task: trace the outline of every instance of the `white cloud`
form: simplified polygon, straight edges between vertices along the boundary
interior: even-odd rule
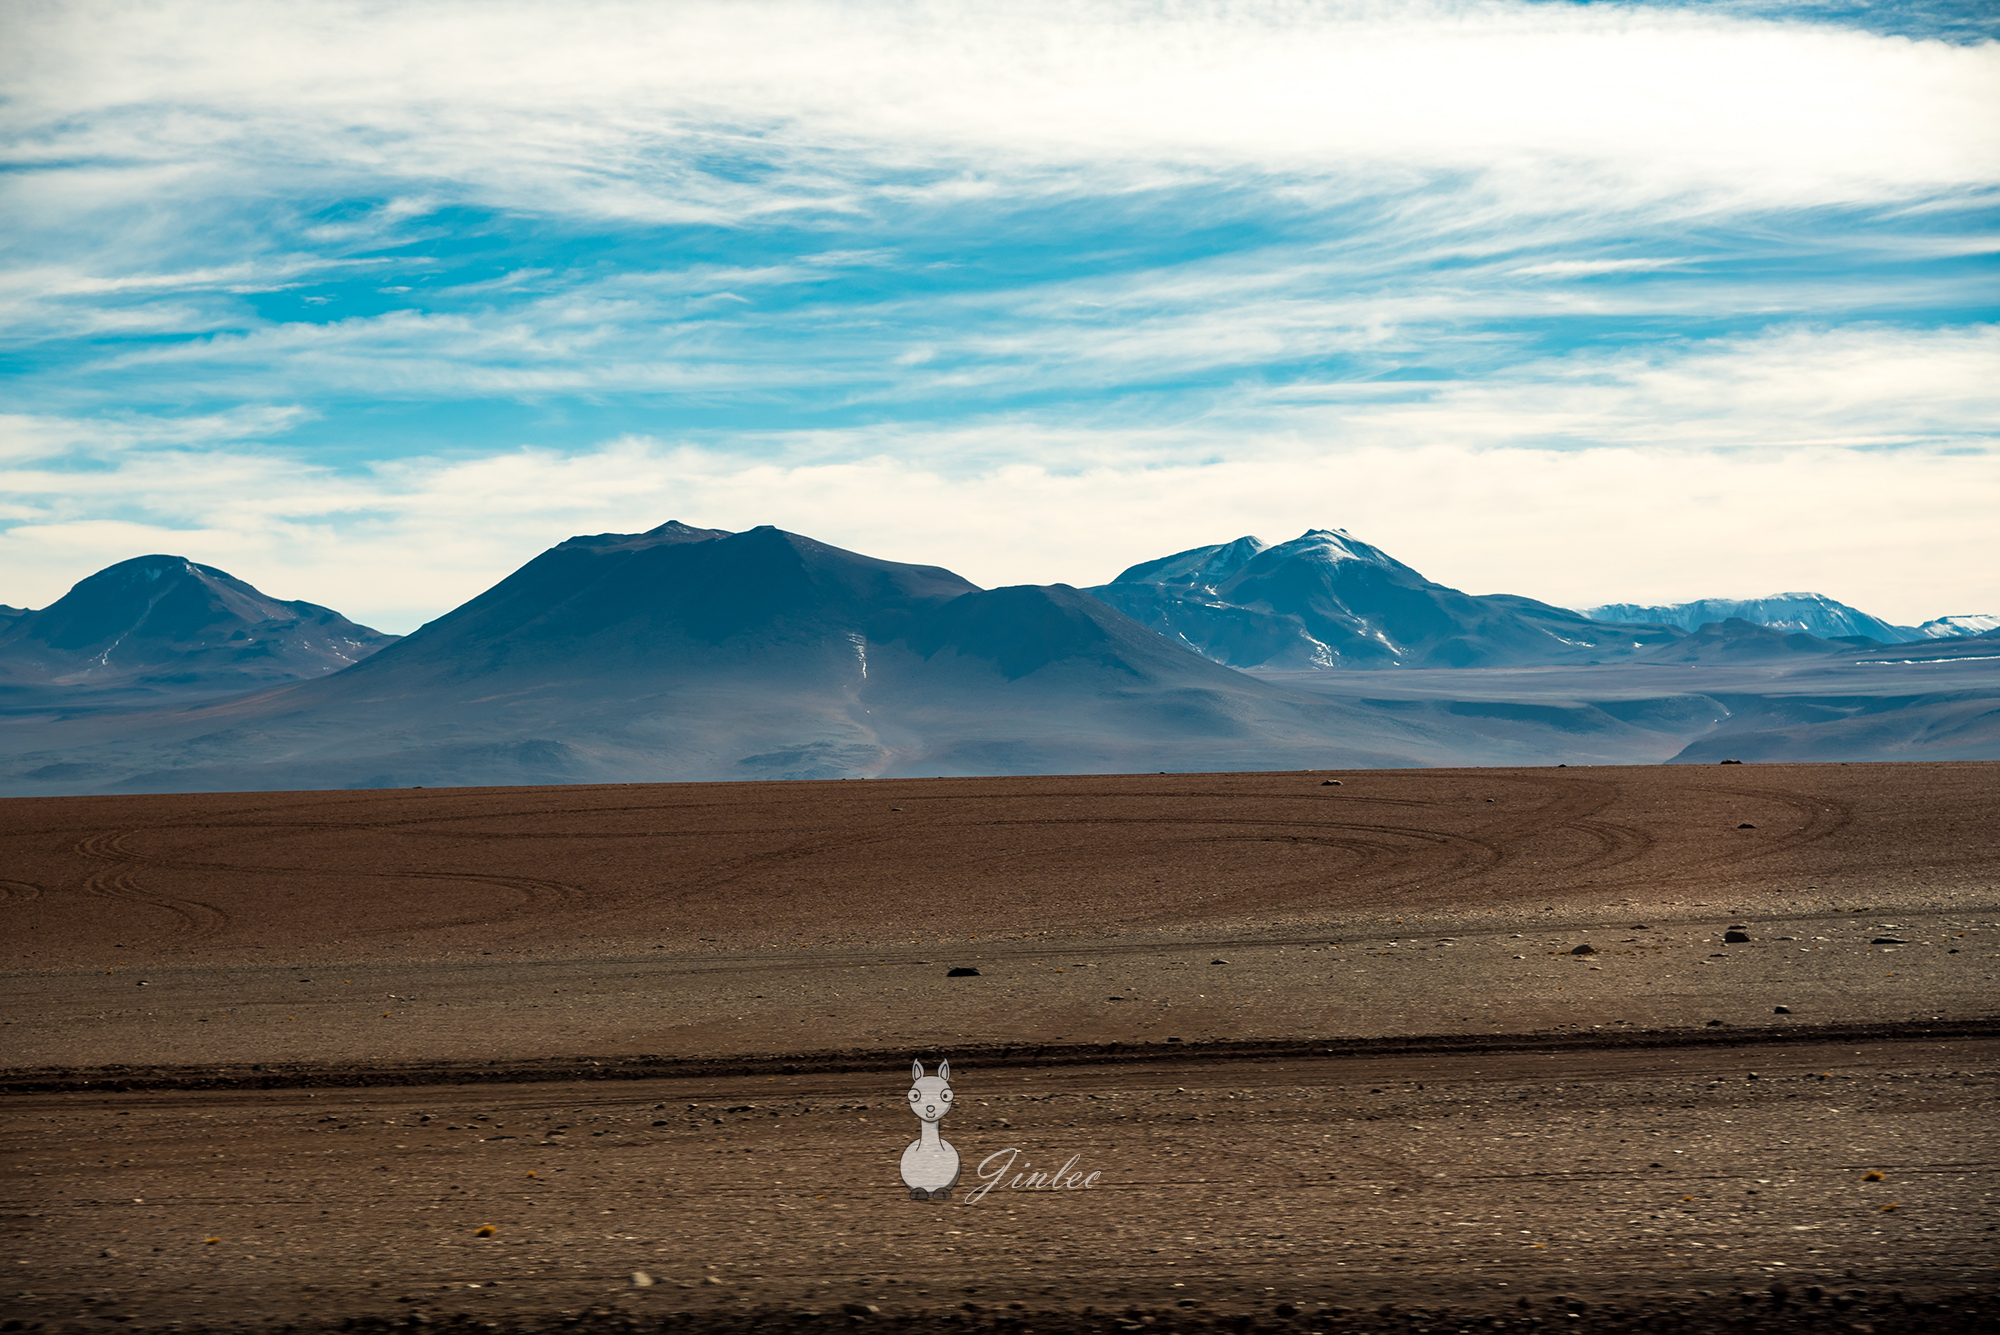
[[[407,217],[453,197],[506,207],[636,218],[744,218],[805,206],[853,209],[874,189],[1109,188],[1158,182],[1161,173],[1253,172],[1303,182],[1358,173],[1406,180],[1450,172],[1483,175],[1536,207],[1587,200],[1596,208],[1814,205],[1985,185],[2000,167],[2000,50],[1635,6],[1555,6],[1507,0],[1388,4],[927,4],[868,6],[808,0],[730,0],[726,3],[360,3],[173,0],[163,4],[53,3],[16,7],[6,120],[29,161],[92,158],[196,169],[192,184],[214,190],[205,173],[402,182],[383,212]],[[751,176],[705,168],[702,156],[768,165]]]
[[[1104,466],[1073,473],[1022,463],[959,476],[894,458],[747,466],[738,458],[626,440],[578,457],[521,452],[468,463],[413,467],[347,487],[213,454],[166,469],[132,467],[122,478],[156,515],[177,509],[179,522],[48,517],[0,533],[0,562],[10,573],[0,601],[41,606],[108,560],[162,550],[221,566],[277,595],[323,602],[367,623],[402,631],[476,594],[544,548],[576,532],[633,531],[672,519],[736,529],[768,522],[876,556],[951,567],[979,583],[1102,582],[1132,562],[1253,531],[1275,541],[1315,526],[1345,526],[1438,580],[1477,592],[1516,592],[1564,605],[1752,594],[1774,588],[1813,588],[1911,624],[1950,609],[2000,610],[2000,556],[1986,520],[2000,509],[2000,475],[1991,457],[1922,452],[1892,456],[1811,447],[1720,458],[1669,450],[1399,449],[1376,447],[1160,466]],[[204,493],[243,496],[242,502],[204,501]]]
[[[2000,413],[2000,324],[1917,330],[1865,325],[1830,329],[1785,327],[1758,336],[1583,354],[1521,365],[1475,382],[1453,382],[1412,403],[1374,404],[1339,412],[1342,433],[1383,442],[1403,438],[1478,447],[1509,444],[1665,446],[1681,449],[1913,446],[1994,449]],[[1343,397],[1345,385],[1321,386],[1328,397]]]
[[[10,7],[0,124],[22,169],[0,179],[13,247],[0,316],[17,339],[71,342],[0,423],[0,601],[43,604],[110,559],[168,549],[397,629],[460,601],[568,532],[642,528],[671,517],[735,527],[770,521],[882,556],[952,565],[982,583],[1103,579],[1128,562],[1209,540],[1345,524],[1443,581],[1573,603],[1816,587],[1896,619],[2000,607],[1992,526],[2000,353],[1994,328],[1833,324],[1849,310],[1964,310],[1959,271],[1905,264],[1989,252],[1992,238],[1854,221],[1974,207],[2000,178],[2000,44],[1957,46],[1679,8],[1488,1],[853,5],[832,0],[369,3],[51,0]],[[321,467],[281,443],[292,424],[345,402],[628,393],[880,412],[887,426],[613,441],[572,455],[485,443],[476,456]],[[806,224],[738,264],[631,260],[571,271],[559,243],[506,252],[507,277],[423,291],[409,309],[305,325],[234,298],[339,273],[409,288],[421,246],[376,277],[342,252],[445,233],[435,216],[464,203],[593,226],[607,220]],[[969,241],[1011,209],[1086,201],[1079,245],[1117,245],[1119,200],[1150,216],[1166,192],[1193,202],[1186,228],[1275,220],[1272,237],[1177,261],[1163,245],[1139,272],[993,268],[962,286],[916,283],[894,244],[941,217]],[[1526,329],[1619,315],[1592,333],[1657,342],[1528,361]],[[1767,332],[1691,342],[1673,329],[1770,318]],[[816,286],[871,267],[886,277],[816,305]],[[1467,377],[1377,383],[1359,377],[1440,365]],[[159,404],[243,403],[178,418]],[[1781,262],[1711,274],[1716,257]],[[944,402],[958,421],[914,420]]]
[[[203,422],[16,423],[18,468],[0,470],[0,490],[32,508],[0,536],[1,601],[40,605],[109,560],[162,549],[219,565],[275,593],[326,603],[362,620],[400,631],[469,597],[571,533],[640,530],[672,518],[735,529],[767,522],[889,559],[948,565],[980,583],[1099,582],[1140,559],[1249,532],[1280,539],[1313,526],[1346,526],[1439,580],[1479,592],[1511,591],[1570,606],[1810,587],[1911,624],[1947,610],[2000,610],[2000,470],[1989,424],[2000,417],[2000,330],[1978,327],[1918,333],[1890,329],[1780,330],[1763,337],[1543,363],[1504,382],[1421,385],[1409,401],[1276,403],[1251,395],[1224,412],[1151,426],[1016,416],[939,428],[910,424],[764,437],[765,462],[746,462],[744,441],[719,449],[626,436],[579,454],[514,449],[470,458],[379,463],[363,474],[337,474],[270,449],[228,444],[280,432],[296,409],[227,415]],[[107,465],[77,471],[45,457],[86,442]],[[1655,426],[1668,413],[1684,425],[1676,434]]]
[[[1575,277],[1618,272],[1647,272],[1676,267],[1689,262],[1683,258],[1658,258],[1654,259],[1633,258],[1609,260],[1554,261],[1519,267],[1511,271],[1515,274],[1523,276]]]
[[[54,461],[64,457],[95,459],[171,446],[205,446],[283,434],[312,417],[314,413],[298,405],[245,405],[222,412],[175,417],[130,413],[83,418],[30,414],[0,414],[0,460]]]

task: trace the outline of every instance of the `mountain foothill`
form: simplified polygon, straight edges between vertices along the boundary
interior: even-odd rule
[[[174,556],[140,556],[93,574],[44,610],[0,607],[0,709],[11,723],[0,756],[0,795],[173,791],[1385,767],[1708,760],[1718,747],[1755,759],[2000,758],[2000,687],[1999,618],[1961,615],[1900,628],[1813,593],[1742,602],[1570,610],[1516,595],[1474,595],[1440,584],[1341,530],[1315,530],[1276,546],[1248,537],[1139,563],[1105,585],[980,588],[945,568],[880,560],[768,526],[733,532],[670,522],[644,533],[571,537],[469,601],[403,638],[373,630],[316,604],[277,600],[223,571]]]

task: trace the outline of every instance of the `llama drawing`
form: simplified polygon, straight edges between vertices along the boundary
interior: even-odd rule
[[[936,1076],[925,1076],[921,1060],[912,1062],[913,1085],[908,1095],[912,1111],[920,1120],[922,1134],[903,1151],[900,1169],[902,1181],[910,1188],[911,1200],[949,1201],[960,1176],[960,1159],[954,1147],[939,1136],[939,1123],[951,1110],[950,1070],[948,1061],[939,1062]]]

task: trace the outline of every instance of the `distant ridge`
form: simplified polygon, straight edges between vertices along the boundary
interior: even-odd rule
[[[1915,628],[1916,635],[1925,638],[1952,638],[1986,636],[2000,630],[2000,614],[1966,614],[1940,617],[1925,622]]]
[[[1896,626],[1817,592],[1790,592],[1749,599],[1704,599],[1685,603],[1655,606],[1619,603],[1580,609],[1583,615],[1603,620],[1646,621],[1696,631],[1705,625],[1736,619],[1782,631],[1800,632],[1826,640],[1859,636],[1887,644],[1919,638],[1924,634],[1919,628]]]
[[[1514,594],[1474,596],[1438,583],[1344,531],[1317,529],[1275,547],[1250,536],[1137,564],[1088,593],[1213,660],[1238,668],[1291,669],[1506,666],[1619,658],[1678,639],[1679,632],[1659,625],[1610,624]]]
[[[1758,624],[1741,618],[1731,618],[1721,622],[1711,622],[1674,644],[1662,646],[1637,657],[1635,661],[1661,663],[1711,663],[1786,660],[1802,655],[1851,653],[1857,648],[1880,648],[1880,642],[1860,635],[1833,640]]]

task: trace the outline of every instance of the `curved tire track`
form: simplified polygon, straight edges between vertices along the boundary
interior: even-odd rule
[[[122,867],[140,865],[178,871],[209,871],[251,875],[292,877],[332,875],[381,881],[422,880],[492,885],[519,897],[516,902],[501,911],[381,928],[381,932],[395,933],[458,926],[478,926],[556,910],[569,906],[584,893],[579,886],[549,879],[484,873],[435,871],[363,872],[345,868],[329,869],[271,866],[146,855],[129,850],[124,841],[140,831],[94,835],[75,846],[78,854],[102,860],[116,858],[119,864],[93,875],[85,884],[86,892],[147,903],[182,915],[196,935],[211,935],[229,923],[227,913],[213,905],[143,894]],[[232,829],[268,829],[264,826],[228,826]],[[202,915],[212,915],[216,921],[207,925]],[[320,831],[324,825],[302,827]]]
[[[31,902],[41,897],[41,888],[33,883],[5,878],[0,878],[0,905],[16,906]]]
[[[150,893],[137,884],[128,868],[150,861],[127,850],[124,841],[137,831],[114,832],[95,834],[77,843],[73,849],[78,855],[108,864],[85,878],[82,888],[87,895],[158,910],[169,914],[177,924],[168,935],[193,940],[209,939],[227,929],[232,921],[226,911],[212,904]]]

